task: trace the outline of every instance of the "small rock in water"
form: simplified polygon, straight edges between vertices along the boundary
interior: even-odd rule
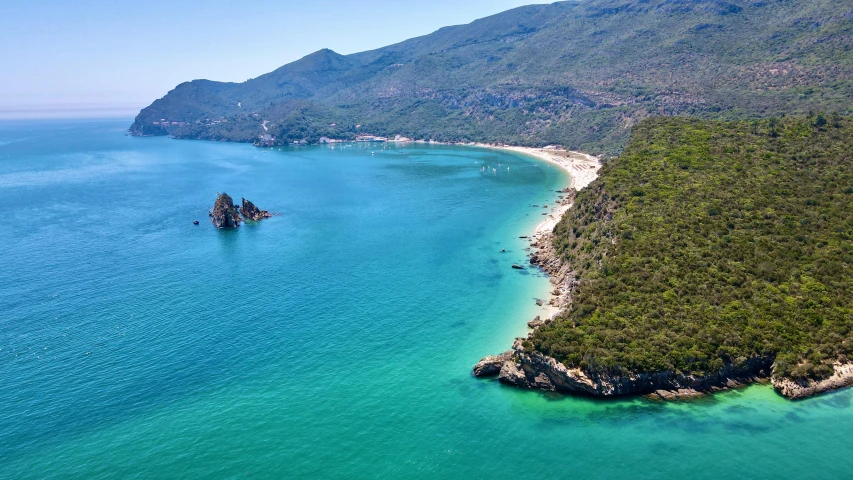
[[[242,206],[241,210],[243,215],[246,219],[254,221],[258,221],[264,218],[269,218],[273,216],[267,210],[261,210],[257,207],[250,201],[242,197]]]
[[[528,322],[528,327],[532,329],[535,329],[540,327],[545,324],[541,320],[540,316],[536,316],[534,320]]]

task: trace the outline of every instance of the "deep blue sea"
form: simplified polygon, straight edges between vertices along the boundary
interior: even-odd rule
[[[796,403],[781,399],[769,386],[755,386],[690,402],[664,403],[642,399],[598,400],[519,390],[471,377],[470,368],[481,356],[505,351],[538,310],[533,299],[548,289],[548,279],[536,272],[510,269],[525,258],[523,239],[544,217],[530,205],[552,202],[569,177],[555,168],[524,157],[473,148],[420,145],[366,145],[259,149],[248,145],[125,136],[129,121],[0,122],[0,243],[5,248],[0,283],[0,478],[166,478],[621,478],[644,479],[695,478],[853,478],[853,392],[847,390]],[[281,215],[231,232],[215,230],[206,216],[219,191]]]

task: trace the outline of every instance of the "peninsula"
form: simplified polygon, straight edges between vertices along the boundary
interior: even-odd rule
[[[532,241],[539,249],[530,260],[551,274],[557,293],[566,292],[565,309],[536,328],[528,337],[517,339],[508,353],[483,359],[473,370],[477,376],[499,375],[500,381],[517,386],[602,396],[651,393],[664,398],[691,396],[768,378],[785,397],[800,398],[853,384],[853,174],[849,153],[853,144],[853,123],[846,119],[817,114],[810,117],[727,123],[679,119],[651,119],[637,126],[625,154],[603,166],[600,178],[578,193],[574,203],[550,234]]]

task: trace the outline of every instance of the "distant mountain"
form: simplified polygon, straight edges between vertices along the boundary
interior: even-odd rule
[[[135,134],[252,142],[265,134],[276,143],[304,140],[315,143],[320,137],[352,138],[359,133],[405,136],[450,141],[482,141],[532,145],[554,143],[595,153],[615,153],[623,149],[630,127],[645,118],[658,115],[689,115],[703,118],[732,119],[816,111],[853,113],[853,0],[586,0],[522,7],[464,25],[444,28],[430,34],[377,50],[344,56],[324,49],[262,76],[239,84],[200,80],[184,83],[140,112],[130,130]]]

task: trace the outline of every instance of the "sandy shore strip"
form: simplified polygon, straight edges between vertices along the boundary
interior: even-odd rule
[[[565,170],[572,177],[568,187],[580,191],[598,178],[598,173],[602,165],[599,158],[585,153],[572,151],[563,151],[552,149],[509,146],[496,146],[477,143],[478,147],[497,149],[526,155],[547,162]],[[540,255],[553,255],[550,248],[542,248],[551,245],[554,228],[564,215],[573,206],[573,202],[568,197],[564,201],[556,203],[549,213],[546,219],[537,226],[533,235],[529,240],[532,247],[537,249]],[[570,293],[566,285],[560,285],[560,279],[556,278],[552,272],[548,272],[551,278],[552,288],[543,299],[551,298],[547,303],[543,302],[539,315],[542,320],[551,319],[563,311],[569,299]]]
[[[533,157],[555,165],[565,170],[572,177],[568,187],[580,191],[595,180],[601,167],[601,163],[599,158],[585,153],[572,151],[563,151],[548,149],[511,146],[495,146],[484,144],[477,144],[478,147],[497,149],[515,152]],[[547,219],[539,224],[535,230],[534,234],[551,233],[556,225],[572,205],[571,203],[556,204]]]
[[[580,152],[527,147],[505,146],[496,146],[484,144],[475,144],[479,147],[504,150],[527,155],[550,163],[559,166],[569,173],[571,177],[571,182],[568,186],[579,191],[587,186],[598,177],[598,172],[601,167],[600,158]]]

